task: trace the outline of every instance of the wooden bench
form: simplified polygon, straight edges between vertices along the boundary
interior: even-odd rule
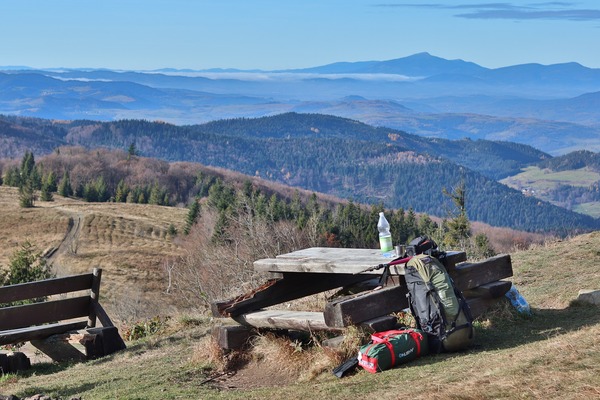
[[[93,359],[125,348],[125,344],[107,314],[98,301],[102,269],[95,269],[90,273],[50,279],[0,287],[0,340],[0,345],[5,345],[29,342],[56,361]],[[49,297],[54,297],[43,301],[19,305],[11,305],[16,302]],[[70,344],[77,341],[85,347],[85,355]],[[103,327],[95,327],[98,320]],[[84,291],[88,293],[75,293]]]

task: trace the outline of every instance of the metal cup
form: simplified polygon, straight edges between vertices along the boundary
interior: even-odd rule
[[[396,245],[395,248],[395,253],[396,257],[400,257],[404,256],[406,249],[405,245]]]

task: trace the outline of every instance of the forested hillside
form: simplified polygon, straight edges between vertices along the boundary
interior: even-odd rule
[[[416,211],[443,217],[447,215],[447,198],[441,193],[444,188],[450,190],[465,181],[469,219],[522,230],[552,232],[562,234],[579,230],[597,229],[600,225],[598,220],[565,210],[522,194],[470,169],[477,166],[489,175],[502,176],[511,170],[540,161],[549,156],[525,146],[502,143],[466,140],[458,142],[424,139],[398,131],[373,127],[348,119],[312,114],[285,114],[269,118],[228,120],[200,125],[180,127],[164,123],[133,120],[127,120],[105,123],[89,121],[55,122],[40,120],[8,118],[20,128],[32,132],[41,131],[57,144],[68,143],[93,148],[102,146],[124,149],[134,145],[138,154],[170,160],[193,161],[229,169],[294,186],[391,208],[412,208]],[[463,161],[460,165],[442,156]]]
[[[533,164],[552,157],[545,153],[526,145],[510,142],[465,139],[459,140],[451,140],[436,138],[428,138],[392,129],[381,127],[377,128],[355,121],[330,115],[286,113],[270,117],[250,119],[245,118],[216,121],[192,127],[196,131],[206,133],[210,132],[245,137],[270,138],[327,138],[336,137],[345,139],[394,144],[418,153],[426,153],[435,157],[444,157],[458,164],[483,174],[493,179],[499,179],[515,173],[525,166]]]
[[[573,170],[583,168],[589,168],[591,171],[600,172],[600,153],[596,153],[589,151],[582,150],[569,153],[565,155],[547,159],[537,164],[541,168],[547,168],[553,171],[557,171]]]

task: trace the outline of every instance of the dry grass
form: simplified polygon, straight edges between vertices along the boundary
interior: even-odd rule
[[[531,250],[517,252],[512,255],[514,274],[514,282],[527,299],[537,308],[553,308],[557,309],[566,308],[577,295],[580,289],[600,289],[600,231],[575,237],[568,240],[556,240],[532,246]]]
[[[188,398],[243,399],[304,399],[308,398],[351,399],[360,397],[434,399],[491,399],[502,398],[587,399],[600,397],[600,308],[573,302],[580,289],[600,289],[600,231],[561,241],[551,241],[511,253],[514,272],[513,280],[532,306],[534,316],[526,318],[515,313],[507,302],[492,310],[477,322],[474,346],[467,352],[427,356],[396,369],[373,375],[362,371],[339,380],[330,373],[332,368],[354,354],[366,338],[363,331],[349,329],[342,348],[334,350],[321,347],[322,337],[310,336],[304,340],[289,340],[273,334],[265,334],[257,339],[253,352],[223,354],[209,334],[210,323],[178,324],[176,318],[167,333],[128,344],[126,351],[84,364],[37,365],[30,373],[0,378],[0,393],[13,393],[21,396],[42,393],[64,398],[79,396],[86,399],[165,399]],[[151,297],[160,300],[165,298],[160,289],[161,267],[158,259],[181,251],[178,245],[162,232],[176,219],[182,225],[186,210],[150,206],[93,204],[57,198],[57,202],[42,204],[31,210],[18,209],[16,190],[0,187],[0,236],[4,245],[0,255],[6,260],[24,236],[43,248],[57,245],[65,238],[70,217],[82,215],[77,252],[59,254],[55,259],[87,272],[97,262],[105,269],[104,283],[118,289],[118,300],[136,310],[119,310],[124,313],[152,307]],[[323,298],[315,297],[304,301],[301,307],[322,308]]]
[[[172,312],[174,308],[168,296],[164,294],[166,287],[166,275],[162,267],[167,258],[179,254],[180,248],[176,241],[166,233],[172,223],[181,233],[187,209],[149,205],[114,203],[88,203],[56,195],[53,202],[36,202],[34,208],[24,209],[18,206],[18,189],[0,186],[0,265],[7,266],[10,257],[26,238],[45,253],[52,254],[49,260],[58,276],[88,272],[96,266],[104,270],[101,292],[102,300],[110,315],[118,320],[145,318],[159,313]]]

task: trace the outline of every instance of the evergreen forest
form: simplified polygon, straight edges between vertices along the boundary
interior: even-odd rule
[[[80,121],[51,121],[28,118],[2,117],[2,122],[8,126],[7,131],[19,132],[19,140],[28,135],[40,137],[36,144],[55,143],[51,149],[45,145],[38,154],[48,154],[61,145],[78,145],[89,149],[98,148],[120,149],[125,153],[171,161],[190,161],[231,170],[315,192],[325,193],[356,202],[444,217],[448,214],[447,198],[443,195],[444,189],[450,191],[465,183],[468,219],[503,227],[562,235],[598,229],[600,222],[596,219],[578,214],[522,194],[495,181],[527,165],[533,165],[552,157],[530,147],[506,142],[428,139],[385,128],[376,128],[353,120],[323,115],[290,113],[265,118],[221,120],[201,125],[182,126],[139,120],[124,120],[112,122]],[[138,202],[152,201],[158,204],[175,204],[185,202],[185,196],[171,187],[179,185],[167,180],[163,182],[144,181],[126,188]],[[94,183],[73,182],[71,190],[91,200],[122,199],[123,195],[105,193],[104,186],[116,188],[120,182],[110,175],[99,182],[96,174]],[[6,166],[2,174],[11,180],[10,167]],[[67,170],[58,168],[54,173],[61,178]],[[73,180],[74,164],[69,172]],[[98,156],[93,161],[101,164]]]

